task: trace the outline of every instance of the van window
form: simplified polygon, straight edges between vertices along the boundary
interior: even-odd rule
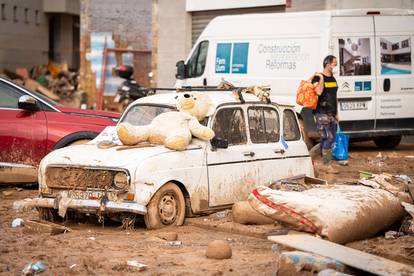
[[[338,42],[339,42],[339,67],[341,76],[352,76],[367,75],[371,75],[371,57],[370,38],[362,37],[348,37],[344,38],[340,38]]]
[[[279,141],[279,118],[277,113],[275,109],[263,107],[252,107],[248,109],[249,128],[250,134],[250,138],[253,143],[271,143]]]
[[[294,112],[291,110],[284,110],[283,127],[283,134],[284,138],[286,141],[290,141],[299,140],[301,136],[299,127],[296,120]]]
[[[201,76],[204,72],[206,64],[206,60],[207,56],[209,42],[207,41],[203,41],[201,42],[200,42],[195,50],[192,55],[187,64],[188,72],[188,78],[193,78]]]
[[[213,126],[213,130],[215,133],[215,137],[228,140],[229,145],[245,144],[247,141],[246,131],[246,127],[242,108],[223,108],[218,111],[214,119]]]

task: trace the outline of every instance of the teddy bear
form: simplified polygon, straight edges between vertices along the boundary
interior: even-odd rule
[[[185,150],[190,143],[193,136],[206,141],[212,139],[215,135],[213,130],[198,123],[205,118],[214,114],[215,108],[209,96],[204,93],[198,92],[189,93],[185,92],[177,93],[176,100],[177,111],[173,111],[162,113],[155,117],[149,125],[139,126],[134,126],[128,123],[122,123],[117,126],[117,133],[122,144],[130,146],[143,142],[148,142],[152,144],[164,145],[167,148],[179,151]]]

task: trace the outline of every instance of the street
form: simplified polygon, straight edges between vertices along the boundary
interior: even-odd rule
[[[25,228],[12,228],[11,223],[15,218],[30,219],[38,219],[38,211],[19,212],[11,208],[14,201],[38,195],[35,187],[25,187],[20,191],[13,187],[1,187],[0,200],[0,275],[19,275],[26,263],[42,260],[47,267],[47,275],[133,275],[137,271],[125,264],[132,259],[148,266],[143,274],[154,275],[250,275],[254,274],[269,275],[276,273],[277,265],[277,252],[272,252],[272,243],[266,239],[267,235],[273,234],[284,227],[277,225],[246,226],[232,222],[229,212],[187,219],[183,227],[169,227],[158,230],[146,230],[143,222],[135,223],[135,229],[123,230],[120,223],[113,222],[106,220],[104,225],[99,224],[96,218],[92,217],[84,221],[66,221],[65,225],[73,231],[55,236],[46,234],[26,233]],[[357,180],[360,170],[380,173],[405,174],[414,178],[414,144],[403,143],[397,149],[381,152],[370,142],[351,144],[349,166],[338,166],[341,174],[335,175],[318,174],[320,178],[325,178],[331,183],[342,183]],[[408,235],[389,240],[384,239],[384,233],[378,233],[377,237],[348,244],[347,246],[409,265],[414,265],[414,237]],[[226,240],[232,248],[232,258],[225,260],[215,260],[206,258],[205,253],[209,242],[215,240]],[[171,232],[178,233],[177,241],[166,241],[161,238]],[[316,169],[320,164],[320,160],[315,160]],[[10,196],[4,191],[12,191]]]

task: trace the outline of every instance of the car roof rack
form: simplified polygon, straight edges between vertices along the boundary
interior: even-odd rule
[[[215,86],[185,86],[178,88],[179,87],[171,88],[154,87],[156,88],[149,87],[148,89],[150,90],[157,91],[177,91],[177,92],[194,91],[233,91],[237,89],[245,89],[248,87],[242,87],[222,88],[218,88]]]
[[[235,97],[242,103],[246,103],[243,97],[242,92],[249,92],[254,95],[258,97],[262,102],[267,103],[271,103],[269,95],[269,93],[264,91],[260,92],[260,95],[250,92],[252,91],[247,91],[249,87],[235,87],[233,86],[229,88],[218,88],[215,86],[184,86],[180,88],[146,88],[155,92],[160,91],[174,91],[178,92],[193,91],[203,92],[204,91],[217,91],[232,92]],[[270,89],[270,88],[266,88],[265,91],[271,90]]]

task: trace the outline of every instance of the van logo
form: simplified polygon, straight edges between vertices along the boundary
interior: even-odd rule
[[[342,93],[343,92],[351,92],[351,87],[349,83],[348,82],[344,82],[341,86]]]
[[[237,74],[247,74],[248,58],[248,54],[249,44],[247,41],[242,43],[217,43],[215,66],[215,73],[224,74],[230,74],[228,73]]]

